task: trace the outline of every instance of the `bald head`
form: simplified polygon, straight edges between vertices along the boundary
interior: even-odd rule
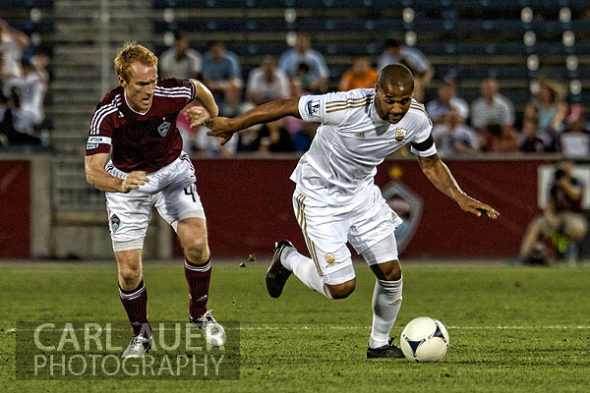
[[[411,104],[414,87],[414,82],[413,77],[409,69],[400,64],[393,64],[387,66],[380,72],[375,93],[375,105],[378,115],[384,120],[392,124],[399,123],[409,110]]]
[[[401,64],[390,64],[381,70],[378,78],[377,87],[386,91],[393,87],[397,87],[405,91],[409,90],[413,91],[414,87],[414,80],[411,71],[405,66]]]

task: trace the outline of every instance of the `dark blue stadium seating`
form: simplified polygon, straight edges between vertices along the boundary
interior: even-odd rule
[[[51,20],[41,20],[37,21],[27,20],[10,20],[9,24],[13,28],[24,32],[28,34],[35,33],[47,33],[51,32],[55,30],[55,22]]]
[[[493,78],[507,80],[525,80],[529,78],[530,73],[524,65],[518,67],[512,66],[501,67],[491,66],[472,66],[468,65],[460,66],[437,66],[435,77],[441,79],[447,76],[450,76],[460,80],[470,79],[479,80],[487,78]]]
[[[0,6],[4,9],[36,8],[45,9],[49,9],[53,8],[53,0],[3,0],[0,2]]]
[[[213,19],[190,21],[192,20],[180,20],[172,22],[166,22],[158,20],[154,21],[153,26],[155,32],[162,33],[162,32],[179,30],[185,32],[198,31],[222,31],[226,32],[237,31],[246,31],[246,21],[243,19],[236,19],[228,18],[226,19]]]
[[[434,85],[427,90],[427,99],[436,94],[436,80],[453,74],[458,80],[461,95],[470,102],[479,96],[478,80],[490,77],[498,79],[502,87],[502,93],[510,97],[520,111],[529,99],[528,81],[548,76],[566,82],[572,79],[590,80],[590,68],[580,59],[580,69],[571,71],[565,67],[565,56],[572,54],[583,55],[590,52],[590,21],[584,18],[590,8],[590,0],[257,0],[152,0],[155,9],[171,8],[190,9],[193,16],[170,23],[159,20],[154,21],[154,31],[161,33],[178,29],[195,35],[191,45],[201,52],[205,52],[204,42],[199,42],[199,33],[205,33],[210,37],[217,31],[227,33],[244,33],[238,41],[226,42],[227,48],[240,56],[244,78],[267,53],[279,57],[288,47],[284,41],[285,32],[304,31],[312,33],[312,47],[325,56],[330,69],[331,87],[336,86],[339,78],[350,66],[353,56],[369,55],[374,64],[384,48],[385,40],[393,34],[400,36],[409,31],[415,32],[417,40],[416,47],[433,61],[436,72]],[[198,16],[198,9],[232,9],[233,18]],[[539,69],[532,71],[527,70],[527,57],[533,54],[539,56]],[[534,20],[527,24],[521,21],[522,7],[531,7]],[[561,7],[569,7],[573,20],[563,23],[558,19]],[[575,34],[575,43],[569,47],[562,43],[563,32],[570,30]],[[287,22],[281,12],[276,11],[291,8],[297,10],[297,19]],[[534,31],[536,40],[532,45],[524,45],[524,33]],[[401,13],[407,8],[413,8],[414,17],[404,21]],[[257,32],[269,33],[269,41],[261,39]],[[590,99],[590,93],[584,92],[577,99]],[[266,14],[260,11],[266,8],[275,10]],[[498,63],[505,56],[506,64]]]

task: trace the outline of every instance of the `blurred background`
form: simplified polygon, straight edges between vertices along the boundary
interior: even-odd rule
[[[433,134],[440,152],[466,191],[502,211],[502,218],[493,224],[465,216],[428,183],[407,151],[399,152],[380,167],[376,181],[393,208],[404,215],[407,223],[397,232],[403,257],[461,259],[524,259],[522,243],[530,223],[550,205],[550,190],[555,179],[556,164],[566,159],[574,163],[571,174],[584,190],[575,213],[587,219],[590,206],[590,123],[585,119],[590,100],[590,4],[583,0],[369,0],[347,1],[323,0],[1,0],[0,4],[1,56],[0,133],[0,258],[109,259],[112,254],[102,193],[85,184],[83,156],[92,109],[104,93],[116,85],[112,62],[117,49],[125,41],[134,40],[152,49],[159,58],[160,77],[199,78],[214,92],[222,115],[230,117],[275,98],[375,86],[377,71],[389,63],[400,62],[411,68],[417,82],[415,98],[424,103],[433,121]],[[207,213],[212,252],[220,257],[270,256],[274,240],[291,237],[300,247],[304,244],[291,211],[292,184],[288,178],[299,156],[307,150],[315,134],[315,126],[290,118],[239,134],[223,147],[203,129],[192,129],[180,118],[178,124],[197,169],[198,189]],[[563,227],[557,227],[547,236],[537,236],[545,257],[581,262],[590,255],[587,230],[581,240],[568,240]],[[166,259],[181,255],[175,238],[167,225],[154,215],[145,251],[147,258]]]

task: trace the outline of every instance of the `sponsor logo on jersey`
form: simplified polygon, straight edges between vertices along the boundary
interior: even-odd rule
[[[306,110],[309,116],[316,117],[320,117],[320,101],[318,100],[309,100],[306,105]]]
[[[171,126],[171,123],[166,121],[165,120],[158,128],[158,134],[159,132],[160,136],[165,137],[167,134]]]
[[[325,255],[325,259],[328,264],[329,265],[333,265],[335,262],[335,258],[334,254],[330,253],[329,253]]]
[[[111,228],[114,234],[117,231],[120,226],[121,221],[120,221],[119,217],[115,214],[112,215],[110,219]]]
[[[395,137],[396,141],[400,142],[404,140],[406,136],[407,130],[406,130],[402,128],[398,128],[395,132]]]

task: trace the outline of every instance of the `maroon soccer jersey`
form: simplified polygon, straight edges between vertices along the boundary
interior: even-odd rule
[[[193,83],[188,80],[167,79],[158,81],[155,89],[152,107],[144,114],[140,114],[132,110],[126,102],[123,88],[120,86],[108,92],[97,105],[92,116],[86,150],[86,155],[91,155],[99,153],[111,153],[111,160],[118,169],[127,172],[141,170],[149,173],[154,172],[174,161],[181,154],[183,142],[176,125],[176,118],[181,109],[195,97],[195,91]]]

